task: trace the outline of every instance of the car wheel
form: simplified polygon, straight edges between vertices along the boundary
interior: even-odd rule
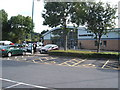
[[[10,52],[8,52],[7,56],[10,57],[12,56],[12,53]]]
[[[23,52],[22,55],[26,55],[26,52]]]

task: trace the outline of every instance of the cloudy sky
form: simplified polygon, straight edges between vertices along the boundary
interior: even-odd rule
[[[26,16],[32,16],[32,4],[33,0],[1,0],[0,3],[0,10],[3,9],[8,13],[8,18],[12,17],[10,16],[15,16],[19,14]],[[42,18],[41,13],[44,8],[44,0],[34,0],[34,17],[33,17],[35,25],[34,31],[37,32],[41,32],[42,30],[51,29],[46,26],[43,26],[42,23],[44,19]],[[106,2],[110,2],[112,4],[118,4],[118,1],[120,1],[120,0],[101,0],[101,1]],[[100,0],[96,0],[98,1]]]

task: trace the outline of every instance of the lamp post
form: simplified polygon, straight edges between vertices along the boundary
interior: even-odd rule
[[[32,2],[32,24],[31,37],[31,54],[33,54],[33,50],[32,39],[32,34],[34,22],[33,20],[34,12],[34,0]],[[41,0],[36,0],[39,1]]]

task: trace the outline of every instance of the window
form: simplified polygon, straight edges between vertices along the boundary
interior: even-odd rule
[[[103,41],[103,44],[106,48],[107,44],[107,41]]]
[[[95,41],[95,46],[97,46],[97,41]]]

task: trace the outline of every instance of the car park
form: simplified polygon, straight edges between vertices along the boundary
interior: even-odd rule
[[[26,51],[19,47],[14,45],[7,45],[5,46],[1,46],[0,49],[0,55],[5,56],[9,56],[9,57],[13,55],[23,55],[27,52]]]
[[[48,51],[53,50],[58,50],[59,48],[57,45],[53,44],[48,44],[44,46],[38,51],[41,53],[48,53]]]

